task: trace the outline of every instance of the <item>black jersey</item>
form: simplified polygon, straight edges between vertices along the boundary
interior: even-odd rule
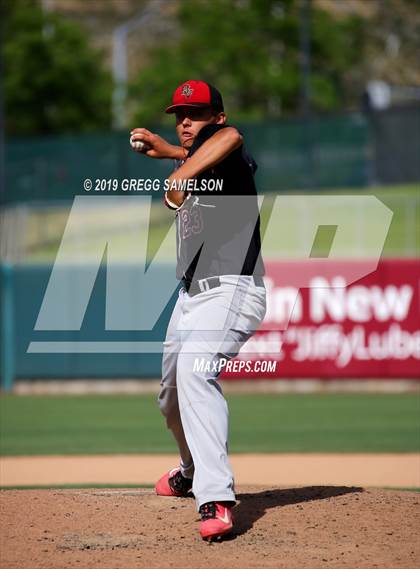
[[[196,177],[192,191],[177,212],[177,278],[189,281],[224,275],[264,275],[264,267],[261,255],[260,222],[254,175],[256,164],[241,145],[220,163]],[[191,156],[209,137],[228,125],[211,125],[203,126],[187,156]]]

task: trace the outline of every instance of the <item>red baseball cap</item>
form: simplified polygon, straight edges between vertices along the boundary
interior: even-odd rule
[[[214,110],[220,112],[224,110],[222,97],[219,91],[210,84],[200,80],[189,80],[180,85],[174,92],[172,100],[172,105],[165,109],[165,113],[172,113],[176,112],[177,108],[186,106],[199,107],[210,107]]]

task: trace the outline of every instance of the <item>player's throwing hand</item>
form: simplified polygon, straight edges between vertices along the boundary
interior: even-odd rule
[[[186,153],[178,146],[172,145],[158,135],[144,128],[135,128],[130,133],[130,144],[135,151],[146,155],[152,158],[163,159],[167,158],[176,159],[184,159]]]

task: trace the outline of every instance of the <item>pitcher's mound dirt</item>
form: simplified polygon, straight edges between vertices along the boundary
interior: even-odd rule
[[[420,494],[382,490],[365,490],[361,488],[324,486],[288,489],[252,487],[238,487],[238,504],[234,511],[236,522],[234,534],[229,540],[210,545],[202,541],[198,533],[198,517],[193,499],[155,497],[153,490],[7,490],[1,492],[1,534],[0,565],[6,569],[70,568],[131,569],[197,568],[214,567],[221,569],[273,568],[302,569],[330,568],[369,569],[413,569],[419,567],[420,551],[418,535]]]

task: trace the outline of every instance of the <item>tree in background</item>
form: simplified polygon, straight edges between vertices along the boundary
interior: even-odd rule
[[[86,35],[79,26],[52,13],[44,12],[35,0],[6,0],[3,4],[3,37],[2,54],[5,73],[3,83],[5,102],[6,129],[8,134],[27,135],[45,133],[83,132],[110,128],[112,83],[109,74],[103,70],[101,54],[91,48]]]
[[[391,85],[400,86],[415,86],[420,87],[420,68],[419,64],[420,42],[420,13],[418,0],[383,0],[379,4],[371,21],[367,41],[366,57],[363,63],[365,74],[370,78],[383,80]]]
[[[301,2],[293,0],[180,0],[177,17],[180,31],[179,41],[176,45],[162,43],[148,54],[148,65],[142,69],[131,87],[131,98],[135,124],[141,124],[147,121],[162,120],[162,111],[169,101],[170,95],[178,84],[187,79],[201,78],[215,84],[223,93],[227,109],[238,119],[257,119],[294,113],[299,109],[300,73],[300,32]],[[312,68],[310,79],[312,108],[317,111],[340,109],[357,100],[362,90],[352,92],[351,70],[358,64],[363,56],[364,24],[362,20],[354,16],[338,20],[326,12],[313,7],[311,14],[311,46]]]

